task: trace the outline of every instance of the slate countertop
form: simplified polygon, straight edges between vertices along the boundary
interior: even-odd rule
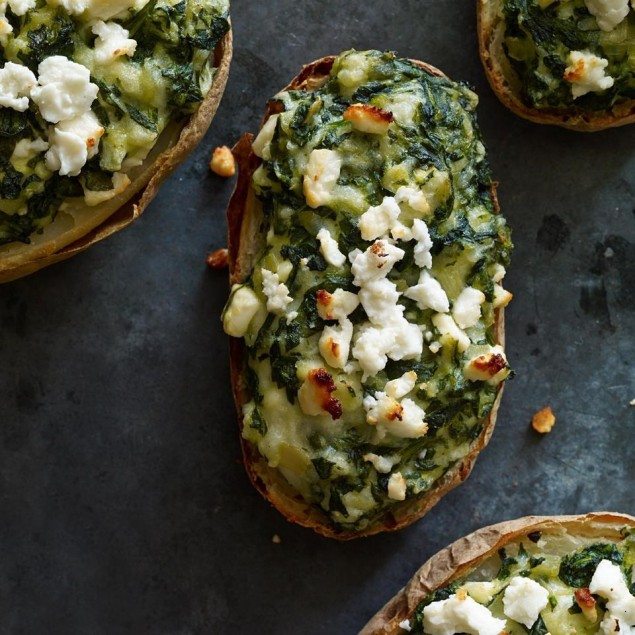
[[[72,260],[0,289],[0,633],[119,633],[352,634],[401,587],[424,560],[451,541],[483,525],[531,513],[570,513],[604,509],[635,513],[633,441],[635,425],[634,347],[635,233],[635,126],[589,135],[534,125],[516,118],[499,104],[487,85],[477,57],[474,4],[471,0],[347,0],[328,9],[319,0],[232,0],[236,52],[227,93],[210,133],[136,225]],[[516,248],[506,285],[516,296],[508,312],[508,351],[517,376],[507,387],[495,434],[467,483],[443,499],[428,517],[402,532],[340,545],[286,523],[251,487],[241,465],[227,366],[227,344],[218,318],[228,292],[225,274],[206,270],[205,253],[225,243],[224,209],[233,185],[210,174],[206,165],[213,146],[233,143],[243,131],[256,129],[268,97],[284,86],[304,62],[351,47],[392,49],[405,56],[428,61],[454,78],[470,81],[481,96],[479,116]],[[528,427],[533,412],[551,404],[558,420],[552,434],[540,439]]]

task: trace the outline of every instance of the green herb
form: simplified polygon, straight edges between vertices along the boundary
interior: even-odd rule
[[[583,588],[589,586],[594,573],[600,562],[605,559],[619,565],[623,563],[623,555],[615,544],[605,543],[597,543],[581,549],[564,557],[561,562],[559,573],[560,579],[568,585],[574,588]]]

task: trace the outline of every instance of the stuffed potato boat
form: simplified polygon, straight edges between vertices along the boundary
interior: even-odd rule
[[[254,485],[289,519],[327,536],[345,539],[403,527],[421,516],[449,490],[467,477],[476,457],[491,435],[503,381],[510,372],[503,348],[503,307],[512,297],[501,285],[511,246],[509,232],[500,214],[474,113],[478,98],[466,86],[450,81],[433,67],[375,51],[351,51],[309,64],[270,105],[258,138],[244,137],[235,150],[240,166],[240,178],[228,212],[232,292],[223,316],[224,328],[231,337],[232,382],[240,419],[245,465]]]
[[[480,53],[490,84],[502,102],[516,114],[538,123],[553,124],[580,131],[593,131],[635,122],[635,9],[629,0],[478,0]]]
[[[12,280],[77,253],[132,222],[153,198],[160,184],[200,140],[210,124],[224,90],[232,51],[227,0],[11,0],[0,4],[0,42],[2,46],[0,82],[0,281]]]
[[[618,633],[624,635],[635,632],[634,566],[635,562],[635,518],[622,514],[594,513],[581,516],[529,517],[484,528],[456,542],[430,559],[401,591],[369,622],[359,635],[395,635],[409,632],[430,635],[451,635],[459,632],[477,635],[521,634],[582,635]]]

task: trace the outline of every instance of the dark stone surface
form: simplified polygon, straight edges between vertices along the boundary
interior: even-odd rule
[[[356,632],[428,556],[454,539],[485,524],[531,513],[580,512],[602,508],[635,513],[633,442],[634,289],[635,127],[587,135],[527,124],[507,112],[490,92],[477,59],[473,2],[466,0],[348,0],[329,9],[316,0],[234,0],[236,51],[228,92],[210,134],[136,225],[75,259],[0,289],[0,631],[8,633],[149,633],[340,634]],[[227,292],[225,276],[205,270],[206,251],[224,245],[224,210],[232,185],[208,174],[207,159],[213,146],[234,141],[243,130],[255,130],[267,98],[283,86],[305,61],[352,46],[388,48],[429,62],[475,85],[482,97],[480,118],[517,248],[507,284],[516,296],[508,315],[509,356],[518,374],[508,387],[495,436],[468,483],[445,498],[429,516],[403,532],[340,545],[288,524],[253,491],[242,469],[227,373],[227,344],[218,320]],[[559,419],[553,434],[540,439],[527,428],[532,413],[550,403]],[[276,532],[283,544],[271,543]]]

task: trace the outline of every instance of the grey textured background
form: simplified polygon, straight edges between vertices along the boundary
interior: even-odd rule
[[[580,512],[603,508],[635,513],[633,445],[635,388],[633,384],[635,127],[588,136],[529,124],[514,117],[499,104],[487,86],[477,58],[472,0],[348,0],[338,3],[303,0],[234,0],[235,59],[225,100],[207,138],[136,225],[75,259],[0,289],[0,633],[128,633],[353,634],[401,586],[427,557],[454,539],[482,525],[530,513]],[[508,314],[509,355],[518,375],[508,386],[495,435],[468,483],[445,498],[429,516],[401,533],[345,544],[331,542],[288,524],[253,491],[242,469],[228,381],[227,346],[218,318],[227,294],[225,275],[205,270],[205,253],[224,244],[224,210],[232,185],[209,174],[206,163],[212,146],[235,141],[243,130],[255,130],[265,103],[306,61],[353,46],[386,48],[427,61],[475,85],[482,98],[480,114],[505,213],[513,229],[516,249],[507,285],[516,295]],[[527,428],[534,410],[550,403],[559,419],[553,434],[541,440]],[[271,543],[274,532],[282,538],[280,546]]]

